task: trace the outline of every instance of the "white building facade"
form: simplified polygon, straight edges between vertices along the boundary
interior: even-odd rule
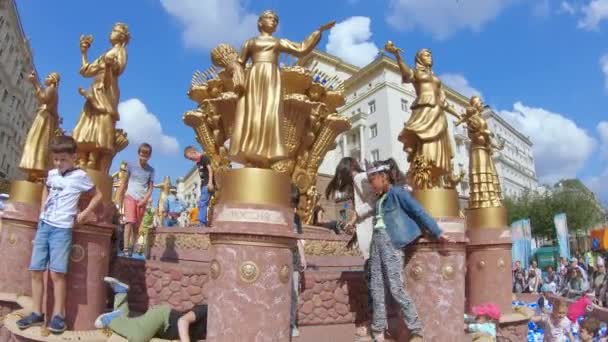
[[[183,177],[178,178],[176,182],[177,196],[180,201],[188,208],[198,207],[198,202],[200,195],[200,177],[196,165],[191,168],[187,174]]]
[[[339,109],[340,113],[351,119],[352,129],[338,136],[336,149],[328,153],[319,170],[320,174],[332,175],[339,160],[346,156],[354,157],[360,161],[372,161],[394,158],[403,171],[408,170],[407,156],[397,138],[405,123],[411,115],[410,107],[416,97],[412,84],[403,84],[397,63],[387,56],[380,55],[369,64],[361,68],[353,66],[335,57],[319,51],[315,51],[301,62],[307,66],[311,65],[329,75],[338,75],[345,83],[346,104]],[[537,183],[530,140],[515,129],[491,110],[485,112],[491,130],[499,137],[505,140],[505,150],[495,154],[496,166],[503,185],[503,193],[508,196],[518,196],[528,189],[536,189]],[[465,172],[465,179],[457,188],[462,199],[468,197],[469,186],[468,182],[469,144],[466,128],[462,126],[455,127],[456,118],[448,114],[448,123],[455,155],[453,163],[455,173]],[[458,113],[463,113],[468,103],[468,98],[445,86],[447,99],[454,107]]]
[[[33,121],[37,104],[33,87],[27,79],[28,74],[34,69],[32,52],[23,30],[16,5],[15,0],[0,0],[0,178],[13,179],[20,178],[22,174],[18,167],[27,133]]]

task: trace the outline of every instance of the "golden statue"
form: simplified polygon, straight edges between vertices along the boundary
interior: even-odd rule
[[[493,149],[501,149],[504,147],[503,142],[499,145],[494,144],[493,139],[494,135],[490,131],[486,121],[482,116],[484,105],[480,97],[474,95],[470,100],[469,104],[464,115],[456,124],[456,127],[462,123],[466,124],[470,140],[469,179],[470,186],[469,203],[469,209],[497,207],[501,207],[501,187],[493,159],[492,160]]]
[[[119,170],[112,175],[114,192],[113,193],[112,200],[118,208],[122,208],[122,201],[118,199],[119,194],[117,190],[123,185],[126,185],[128,178],[128,166],[126,161],[122,161],[120,165]]]
[[[170,193],[172,186],[170,177],[166,176],[163,181],[163,182],[159,184],[155,184],[154,187],[161,190],[160,195],[158,200],[158,204],[156,212],[158,220],[162,226],[163,219],[165,216],[165,203]]]
[[[51,165],[49,150],[49,146],[52,138],[56,135],[59,128],[58,99],[58,88],[60,79],[60,75],[56,72],[52,72],[46,77],[44,82],[46,87],[42,88],[38,81],[36,75],[33,71],[28,77],[29,81],[33,84],[38,105],[36,115],[25,142],[22,157],[19,166],[28,176],[28,180],[32,182],[39,181],[46,176],[47,171]]]
[[[84,107],[74,130],[73,135],[79,145],[79,150],[81,154],[81,166],[107,173],[110,167],[113,158],[117,151],[116,140],[124,138],[124,133],[117,134],[115,127],[119,119],[118,106],[120,95],[118,79],[125,69],[127,62],[127,54],[126,47],[130,39],[130,35],[127,25],[122,23],[115,23],[110,36],[111,48],[91,63],[87,62],[87,53],[93,41],[93,36],[80,36],[80,48],[82,56],[80,75],[93,78],[93,82],[90,90],[79,88],[79,93],[86,98]]]
[[[198,141],[210,158],[216,182],[216,190],[213,201],[222,196],[222,176],[229,167],[230,159],[243,163],[249,167],[271,168],[278,173],[287,175],[298,187],[302,196],[299,212],[304,223],[311,223],[313,209],[319,196],[315,188],[318,169],[327,152],[336,146],[335,140],[339,134],[349,129],[351,125],[348,119],[337,114],[336,108],[344,105],[345,101],[342,82],[335,76],[331,77],[317,70],[294,63],[280,66],[278,60],[281,52],[301,57],[309,53],[319,42],[322,32],[332,27],[334,22],[326,24],[300,44],[272,37],[279,20],[274,12],[266,11],[260,17],[258,23],[261,35],[246,42],[243,47],[240,58],[235,48],[222,43],[210,52],[214,66],[204,71],[194,73],[188,96],[198,104],[198,108],[185,113],[183,121],[194,129]],[[252,65],[244,65],[249,59],[253,61]],[[230,148],[224,146],[230,139]]]
[[[459,180],[453,174],[452,160],[454,156],[453,148],[448,131],[447,112],[459,118],[459,116],[448,102],[440,79],[432,72],[433,60],[431,51],[427,49],[422,49],[417,52],[415,69],[411,69],[403,60],[400,54],[401,49],[395,47],[390,40],[385,46],[386,51],[395,54],[404,82],[413,84],[417,97],[411,107],[412,113],[400,134],[399,139],[404,145],[404,149],[408,155],[408,162],[412,163],[409,174],[414,189],[446,188],[453,188]],[[423,171],[423,175],[418,174]]]
[[[329,29],[335,25],[333,21],[321,27],[301,43],[293,42],[289,40],[276,38],[271,35],[276,31],[280,19],[275,12],[267,10],[262,13],[258,20],[258,28],[260,35],[245,42],[243,46],[238,61],[244,69],[248,60],[252,60],[252,66],[247,70],[243,95],[239,100],[237,104],[229,153],[232,160],[248,165],[262,167],[268,167],[274,162],[287,158],[288,154],[284,142],[281,118],[283,111],[283,89],[278,61],[281,53],[285,53],[301,57],[310,53],[321,40],[322,32]]]

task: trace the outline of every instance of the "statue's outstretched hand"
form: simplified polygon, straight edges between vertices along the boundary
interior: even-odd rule
[[[398,53],[403,52],[403,50],[395,46],[393,42],[391,41],[387,41],[387,42],[385,45],[384,50],[395,55],[400,54]]]
[[[336,23],[335,19],[334,21],[332,21],[323,25],[318,30],[322,32],[328,30],[334,27]]]

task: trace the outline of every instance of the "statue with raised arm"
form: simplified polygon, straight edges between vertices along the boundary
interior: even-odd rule
[[[33,71],[28,77],[29,81],[33,84],[38,105],[35,118],[26,138],[22,156],[19,166],[28,176],[28,180],[34,182],[42,179],[51,165],[49,150],[49,146],[52,139],[56,134],[59,125],[58,102],[58,88],[60,79],[60,75],[55,72],[50,73],[45,79],[44,83],[46,87],[43,88],[39,83],[36,75]]]
[[[238,101],[236,109],[229,153],[231,159],[249,166],[268,167],[273,163],[287,158],[288,154],[284,141],[284,133],[282,129],[283,93],[279,63],[281,52],[302,57],[312,52],[321,39],[322,33],[335,25],[334,21],[320,27],[301,43],[293,42],[289,40],[273,37],[279,22],[279,17],[275,12],[268,10],[262,13],[258,20],[258,28],[260,35],[250,39],[244,43],[238,61],[243,68],[249,60],[253,63],[246,74],[243,94]]]
[[[327,152],[335,148],[337,136],[351,127],[350,121],[336,110],[345,104],[344,85],[340,77],[327,75],[303,59],[318,43],[323,32],[334,26],[334,21],[322,26],[301,43],[273,37],[278,23],[278,16],[273,11],[265,11],[259,16],[258,25],[260,35],[247,41],[240,52],[229,44],[220,44],[211,50],[210,56],[213,64],[208,70],[194,72],[187,96],[197,103],[197,108],[186,112],[182,120],[194,129],[197,140],[202,146],[210,160],[216,183],[212,204],[223,196],[224,175],[228,173],[230,161],[242,163],[247,168],[270,169],[279,174],[290,177],[302,196],[298,210],[303,222],[312,223],[312,211],[317,200],[316,185],[318,170]],[[301,58],[290,63],[279,63],[279,58],[283,53]]]
[[[115,23],[109,37],[112,47],[92,62],[87,61],[87,53],[93,41],[93,36],[80,36],[80,48],[82,55],[80,74],[85,77],[94,78],[90,90],[80,88],[79,92],[85,99],[84,107],[74,130],[73,135],[78,144],[81,157],[81,165],[91,169],[98,170],[104,173],[108,172],[116,151],[115,141],[117,137],[115,126],[119,119],[118,106],[120,95],[118,80],[120,76],[124,71],[127,63],[127,52],[126,47],[130,39],[130,35],[127,24],[121,23]]]
[[[496,207],[501,207],[501,188],[497,172],[492,157],[494,149],[503,149],[503,143],[495,144],[493,140],[494,135],[489,129],[486,120],[481,116],[484,109],[484,104],[479,96],[473,96],[470,100],[464,116],[456,123],[456,127],[462,123],[466,124],[470,141],[469,174],[469,183],[470,187],[469,202],[469,209]]]
[[[431,51],[427,49],[422,49],[417,52],[415,60],[415,68],[410,68],[403,60],[400,54],[401,49],[397,48],[390,40],[385,46],[385,50],[395,55],[402,75],[403,82],[412,84],[416,92],[417,97],[411,107],[412,113],[409,119],[405,124],[399,136],[399,140],[403,143],[405,151],[408,155],[408,160],[413,166],[422,165],[425,175],[420,175],[416,167],[411,167],[409,174],[412,186],[423,189],[438,188],[453,188],[456,182],[452,173],[453,169],[452,162],[454,155],[453,147],[449,136],[446,112],[460,118],[452,106],[447,102],[445,93],[442,87],[442,81],[432,72],[433,60]]]

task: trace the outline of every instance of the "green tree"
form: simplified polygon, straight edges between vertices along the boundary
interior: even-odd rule
[[[528,193],[516,199],[507,198],[503,201],[508,212],[508,220],[510,224],[520,219],[529,218],[533,235],[551,238],[555,238],[555,231],[553,219],[557,213],[566,213],[569,231],[585,231],[604,221],[605,213],[603,209],[592,192],[588,189],[578,180],[566,180],[560,182],[551,190],[544,194]]]

